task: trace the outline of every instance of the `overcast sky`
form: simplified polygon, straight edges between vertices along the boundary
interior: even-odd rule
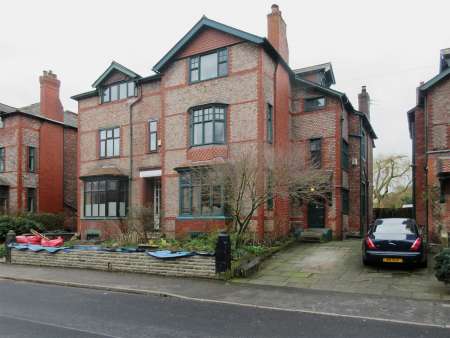
[[[61,96],[65,108],[76,111],[77,105],[69,96],[93,89],[91,85],[114,60],[145,76],[151,74],[151,67],[204,15],[218,21],[261,36],[266,36],[266,16],[274,0],[176,1],[172,0],[156,1],[86,1],[82,0],[72,1],[25,1],[16,0],[0,2],[0,102],[18,107],[40,101],[38,78],[43,69],[52,69],[62,81]],[[345,92],[357,108],[357,95],[362,85],[366,85],[372,99],[371,112],[373,126],[379,138],[376,142],[376,153],[410,153],[410,145],[405,112],[415,104],[415,90],[420,81],[426,81],[437,73],[440,49],[450,47],[450,33],[448,17],[450,1],[355,0],[325,1],[277,0],[287,25],[291,68],[297,68],[332,61],[337,84],[333,88]]]

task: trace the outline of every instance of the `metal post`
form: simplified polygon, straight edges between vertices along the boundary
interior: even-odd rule
[[[5,243],[4,242],[5,248],[5,253],[6,263],[10,264],[11,262],[11,249],[8,245],[16,241],[16,234],[13,230],[9,230],[6,236]]]
[[[231,270],[231,243],[230,236],[227,234],[223,233],[218,236],[216,247],[215,257],[216,263],[216,273],[225,272]]]

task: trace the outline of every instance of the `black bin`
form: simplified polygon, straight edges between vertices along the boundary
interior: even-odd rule
[[[216,273],[219,273],[229,271],[231,268],[231,243],[230,236],[227,234],[223,233],[218,236],[215,255],[216,261]]]

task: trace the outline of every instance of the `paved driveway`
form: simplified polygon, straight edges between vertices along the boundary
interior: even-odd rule
[[[364,293],[380,295],[389,295],[413,298],[439,300],[450,300],[450,288],[435,279],[433,272],[432,264],[426,269],[411,269],[395,267],[364,267],[361,262],[361,240],[347,240],[318,244],[301,243],[275,255],[264,263],[259,272],[247,279],[237,279],[235,282],[327,290],[357,293]],[[428,263],[433,263],[431,256]]]

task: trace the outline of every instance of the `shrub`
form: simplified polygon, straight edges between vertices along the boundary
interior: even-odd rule
[[[62,230],[64,229],[64,214],[41,213],[28,213],[22,214],[17,216],[28,219],[43,225],[45,231],[49,231]]]
[[[435,257],[436,264],[435,265],[435,275],[438,280],[443,282],[446,283],[450,283],[450,249],[444,249],[437,255]]]
[[[5,247],[4,245],[0,245],[0,258],[5,257]]]
[[[9,230],[12,230],[18,235],[26,233],[29,233],[31,229],[39,231],[43,231],[44,227],[42,224],[30,219],[22,217],[6,216],[0,216],[0,241],[4,241]]]

